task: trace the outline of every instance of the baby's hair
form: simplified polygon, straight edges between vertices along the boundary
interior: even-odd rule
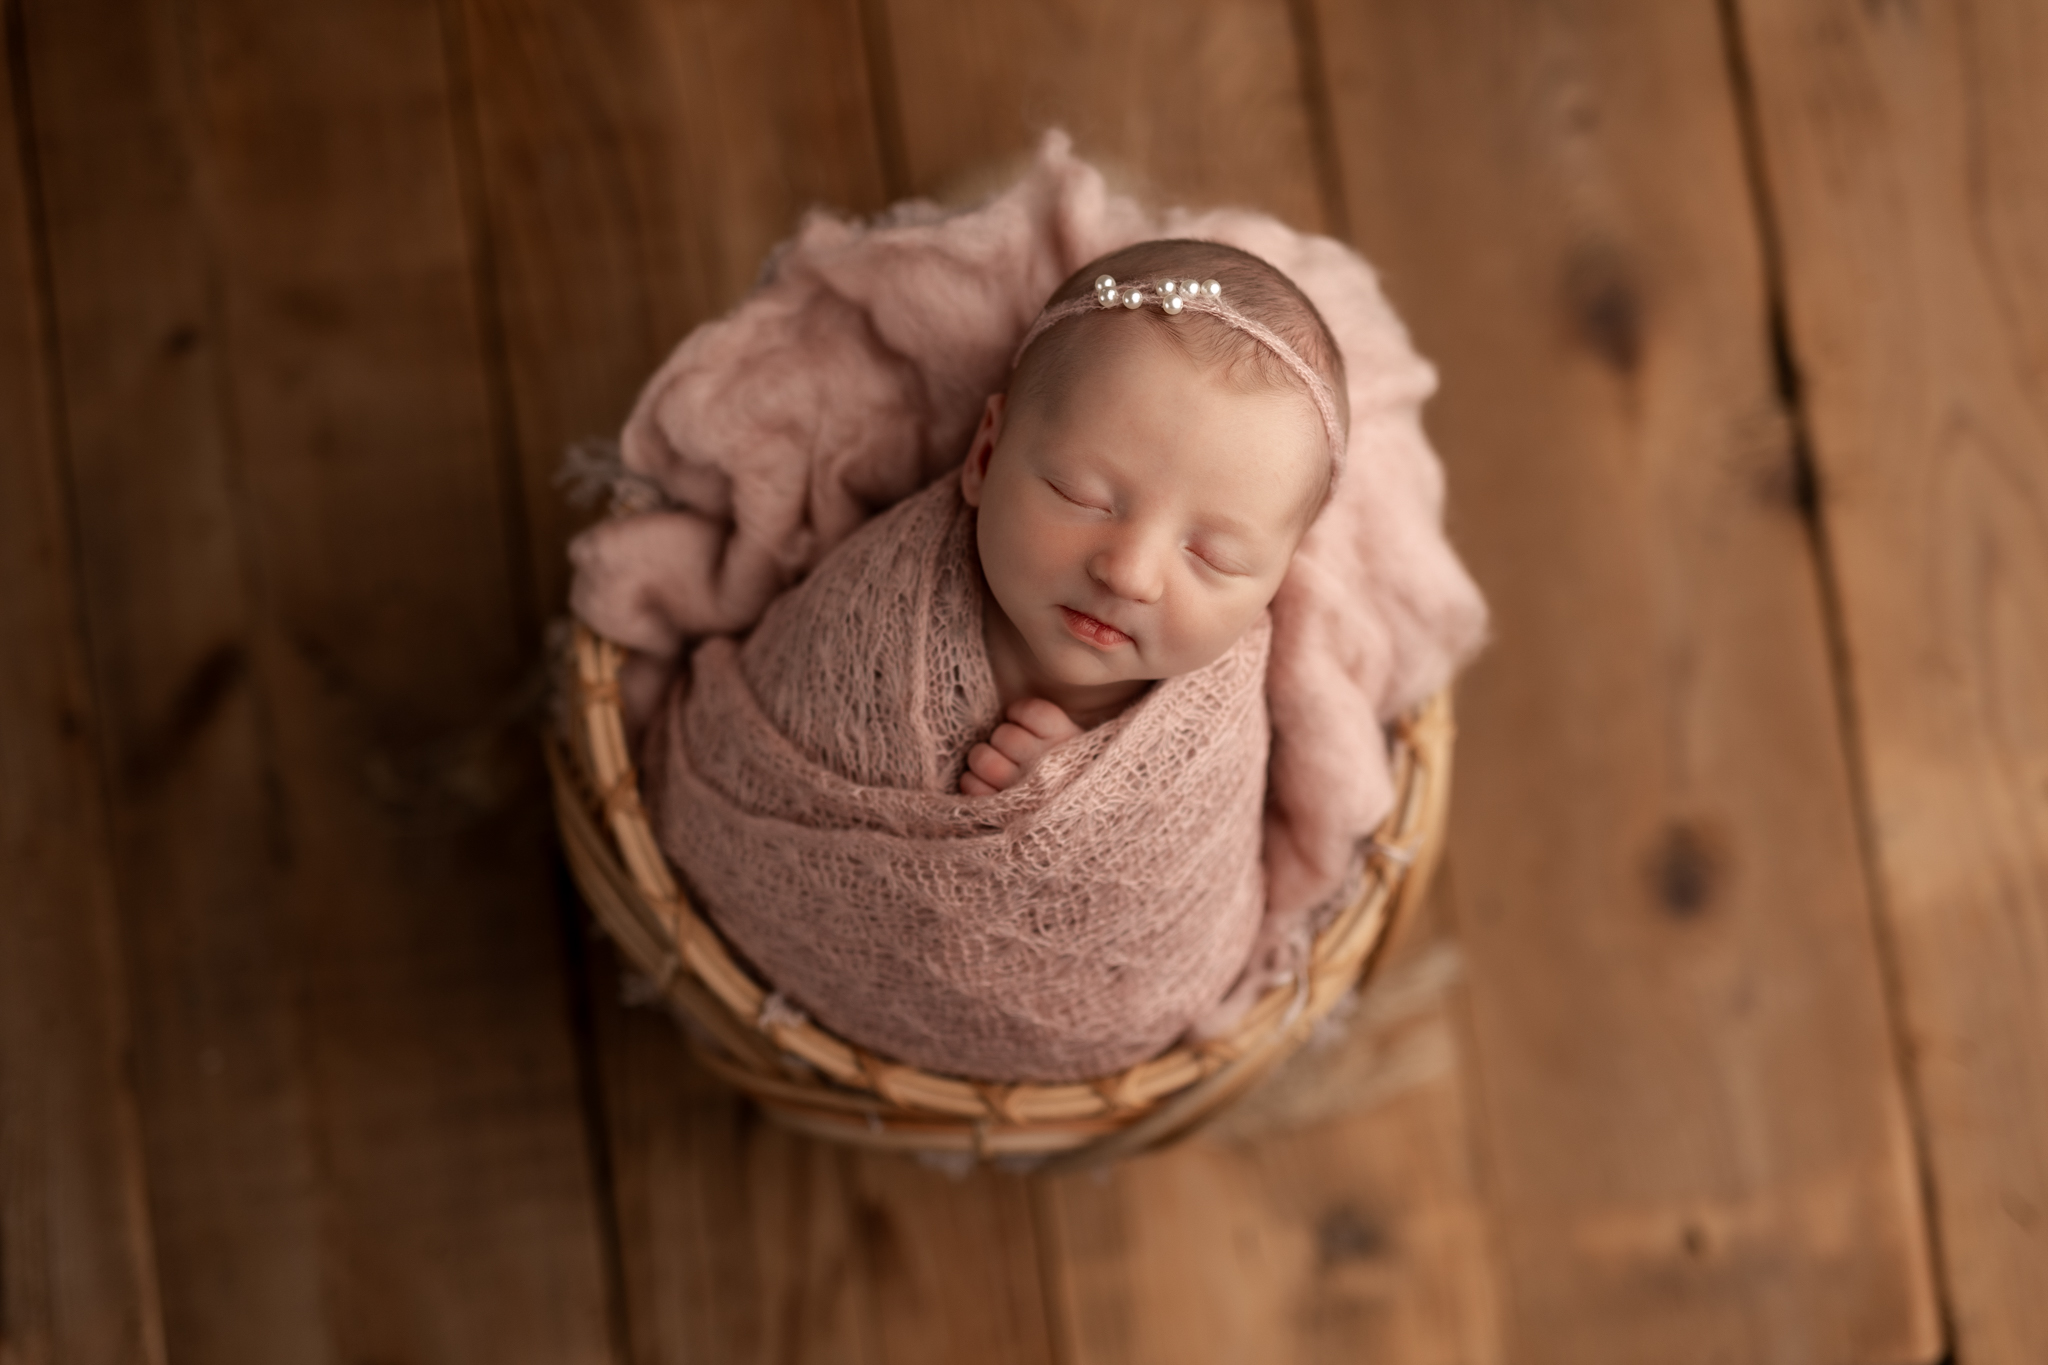
[[[1161,239],[1134,244],[1091,261],[1069,277],[1047,300],[1046,309],[1095,293],[1095,280],[1103,275],[1135,283],[1166,279],[1216,280],[1232,309],[1278,334],[1329,386],[1341,423],[1349,428],[1344,362],[1334,337],[1312,302],[1285,274],[1255,255],[1220,243],[1188,239]],[[1119,307],[1099,316],[1086,313],[1043,331],[1019,357],[1008,386],[1009,403],[1056,405],[1094,347],[1113,344],[1139,325],[1167,338],[1198,363],[1221,369],[1232,382],[1247,389],[1301,389],[1301,382],[1263,343],[1219,320],[1190,311],[1174,316],[1152,307],[1127,310]]]

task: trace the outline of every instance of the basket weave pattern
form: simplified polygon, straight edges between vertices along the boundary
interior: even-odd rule
[[[1358,892],[1319,932],[1300,980],[1267,992],[1228,1034],[1196,1045],[1180,1045],[1122,1072],[1083,1083],[998,1085],[972,1082],[892,1062],[844,1041],[785,1005],[736,961],[718,934],[691,905],[662,854],[641,799],[619,701],[620,649],[578,624],[567,644],[565,725],[546,744],[557,818],[571,872],[593,911],[634,967],[651,980],[670,1007],[701,1029],[692,1037],[705,1064],[785,1123],[812,1134],[873,1147],[1083,1164],[1131,1154],[1175,1138],[1241,1092],[1298,1044],[1370,969],[1393,921],[1421,898],[1443,840],[1453,731],[1448,694],[1440,694],[1394,728],[1396,806],[1372,838]]]

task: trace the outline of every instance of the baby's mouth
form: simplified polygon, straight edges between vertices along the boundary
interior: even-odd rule
[[[1060,609],[1065,623],[1070,632],[1085,641],[1105,649],[1132,642],[1132,637],[1120,630],[1091,616],[1062,605]]]

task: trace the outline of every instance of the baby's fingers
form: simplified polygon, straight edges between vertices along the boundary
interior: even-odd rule
[[[1012,721],[1048,745],[1058,743],[1082,733],[1081,727],[1057,704],[1042,698],[1026,698],[1015,703],[1007,709],[1006,716]]]
[[[996,794],[998,790],[969,771],[962,774],[959,784],[960,794],[976,797]]]
[[[1021,726],[1007,722],[998,726],[987,743],[998,752],[1018,765],[1030,765],[1050,747],[1049,743]]]
[[[975,745],[970,751],[967,762],[969,773],[985,782],[992,790],[999,791],[1011,785],[1020,770],[1018,764],[987,743]]]

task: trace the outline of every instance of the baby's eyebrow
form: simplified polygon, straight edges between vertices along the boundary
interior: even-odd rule
[[[1256,528],[1246,521],[1227,513],[1212,514],[1197,518],[1197,530],[1207,534],[1217,534],[1244,539],[1255,538]]]

